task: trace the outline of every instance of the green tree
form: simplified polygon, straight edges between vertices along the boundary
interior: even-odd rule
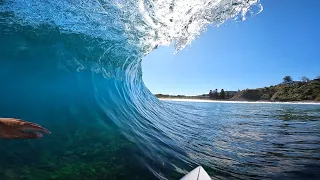
[[[209,94],[209,98],[212,99],[214,98],[214,94],[212,90],[210,90]]]
[[[309,82],[310,80],[308,77],[304,76],[303,76],[300,78],[302,82]]]
[[[288,83],[292,83],[293,81],[291,77],[292,76],[286,76],[283,78],[283,82],[287,84]]]
[[[216,99],[220,98],[219,97],[218,89],[215,89],[214,94],[214,98]]]
[[[225,93],[224,89],[221,89],[220,96],[219,98],[221,99],[225,99]]]

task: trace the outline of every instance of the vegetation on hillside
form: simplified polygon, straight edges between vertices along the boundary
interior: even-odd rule
[[[283,82],[277,85],[262,88],[233,91],[225,91],[223,88],[219,93],[218,89],[210,90],[208,94],[204,94],[195,96],[175,95],[156,94],[156,97],[161,98],[168,98],[189,99],[226,100],[262,101],[320,101],[320,76],[319,76],[312,80],[305,76],[301,77],[300,81],[293,81],[290,75],[283,78]]]
[[[224,89],[221,89],[220,93],[217,88],[213,91],[214,90],[210,90],[208,94],[197,95],[195,96],[177,95],[159,94],[155,94],[156,97],[159,98],[184,99],[196,99],[213,100],[227,100],[232,98],[237,92],[238,91],[224,91]]]
[[[300,81],[293,81],[290,76],[283,77],[283,83],[273,86],[263,88],[253,89],[248,89],[241,91],[232,98],[232,100],[240,100],[257,101],[259,100],[276,101],[320,101],[320,78],[316,78],[312,80],[306,77],[302,77]]]

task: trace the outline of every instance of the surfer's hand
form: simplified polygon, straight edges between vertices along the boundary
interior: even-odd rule
[[[39,132],[41,132],[47,134],[51,134],[51,132],[37,124],[17,119],[11,118],[0,118],[0,138],[7,139],[29,139],[40,138],[44,136]]]

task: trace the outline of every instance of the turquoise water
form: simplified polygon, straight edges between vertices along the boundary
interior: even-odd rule
[[[158,101],[143,84],[141,62],[144,56],[160,45],[173,44],[177,51],[189,44],[209,24],[219,25],[229,19],[244,20],[248,15],[260,12],[262,8],[258,1],[187,1],[91,1],[17,1],[5,0],[0,2],[0,117],[14,117],[37,123],[49,129],[53,133],[38,140],[0,140],[0,180],[84,179],[178,179],[198,165],[203,165],[213,179],[317,179],[319,175],[320,106],[314,105],[217,103],[198,103]]]

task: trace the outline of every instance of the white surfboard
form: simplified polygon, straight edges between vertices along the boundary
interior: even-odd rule
[[[198,167],[194,169],[190,172],[180,179],[181,180],[211,180],[210,176],[207,173],[203,168],[202,166],[198,166]]]

